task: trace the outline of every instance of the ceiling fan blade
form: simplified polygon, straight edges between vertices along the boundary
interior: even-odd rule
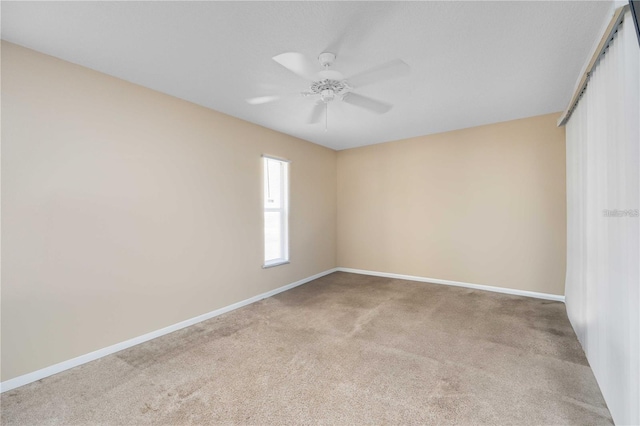
[[[311,113],[309,117],[308,122],[310,124],[314,124],[319,122],[322,116],[322,113],[325,111],[326,105],[324,102],[320,101],[315,104]]]
[[[347,79],[350,85],[356,88],[365,86],[376,82],[390,79],[400,77],[409,73],[410,69],[409,65],[400,59],[396,59],[365,71],[357,74]]]
[[[273,57],[272,59],[291,71],[296,74],[308,80],[313,81],[316,79],[316,75],[319,70],[318,65],[308,60],[303,54],[295,52],[287,52]]]
[[[393,105],[383,102],[364,96],[354,93],[347,93],[343,98],[344,102],[370,111],[379,114],[383,114],[389,111]]]
[[[282,96],[274,95],[270,96],[263,96],[246,99],[246,102],[252,105],[257,105],[264,104],[276,101],[282,99]]]

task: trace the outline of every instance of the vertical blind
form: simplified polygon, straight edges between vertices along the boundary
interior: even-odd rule
[[[568,315],[586,354],[614,420],[618,424],[640,424],[640,254],[639,249],[640,233],[638,212],[640,197],[640,58],[640,50],[630,12],[626,12],[622,23],[609,46],[591,73],[588,85],[567,123],[566,131],[567,153],[567,270],[565,294]]]

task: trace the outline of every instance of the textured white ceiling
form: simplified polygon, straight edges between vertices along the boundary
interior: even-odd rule
[[[608,13],[611,2],[144,2],[2,2],[2,39],[76,63],[336,150],[559,111],[565,108],[581,68]],[[307,83],[271,59],[275,55],[294,50],[315,59],[325,49],[337,53],[335,68],[347,76],[399,57],[411,66],[411,75],[364,87],[356,92],[394,104],[392,111],[380,116],[337,101],[329,105],[329,130],[325,133],[323,124],[305,124],[314,101],[294,95],[307,88]],[[272,104],[250,105],[245,102],[246,97],[290,93],[292,97]]]

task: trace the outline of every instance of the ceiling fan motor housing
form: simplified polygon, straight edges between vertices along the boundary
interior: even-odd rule
[[[335,97],[335,95],[341,95],[347,93],[351,88],[343,79],[342,81],[325,79],[326,80],[316,81],[311,84],[310,89],[311,94],[319,94],[324,102],[328,102],[332,101]]]

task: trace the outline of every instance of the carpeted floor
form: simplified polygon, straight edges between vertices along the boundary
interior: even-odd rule
[[[516,424],[612,424],[611,417],[561,303],[453,287],[358,275],[338,272],[238,310],[1,395],[2,424],[36,425],[41,424],[183,425],[192,424]]]

